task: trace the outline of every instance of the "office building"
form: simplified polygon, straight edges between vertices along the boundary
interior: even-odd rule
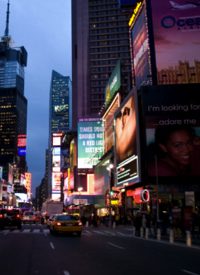
[[[19,144],[19,138],[22,134],[26,138],[27,126],[27,100],[24,95],[24,69],[27,64],[27,53],[24,47],[18,47],[16,48],[11,46],[11,38],[9,35],[9,2],[7,8],[6,27],[4,36],[0,39],[0,166],[3,166],[3,175],[6,180],[8,176],[8,164],[15,162],[20,170],[18,172],[25,172],[26,168],[26,163],[25,148],[23,145],[23,155]]]
[[[71,128],[72,114],[71,104],[72,92],[72,85],[71,80],[69,76],[64,76],[53,70],[52,73],[50,92],[49,119],[49,146],[48,163],[47,167],[48,171],[48,189],[49,197],[57,200],[61,199],[61,178],[62,174],[61,173],[65,163],[65,159],[68,158],[68,154],[69,150],[67,148],[63,148],[62,144],[66,135]]]
[[[50,92],[49,119],[49,137],[50,139],[53,133],[62,132],[64,133],[68,131],[71,127],[71,110],[69,107],[71,99],[71,86],[72,86],[71,82],[70,77],[66,76],[64,76],[53,70],[52,73]]]
[[[121,63],[122,79],[122,84],[123,94],[127,94],[130,90],[131,86],[131,72],[128,19],[132,8],[130,7],[124,10],[120,9],[119,1],[115,0],[103,0],[93,1],[89,0],[85,1],[75,0],[72,3],[72,69],[73,91],[73,109],[77,111],[77,115],[74,111],[73,125],[76,129],[77,118],[98,116],[101,109],[105,101],[105,88],[108,80],[119,59]]]

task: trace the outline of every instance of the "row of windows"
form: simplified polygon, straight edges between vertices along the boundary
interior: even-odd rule
[[[91,61],[90,63],[90,67],[101,66],[105,65],[106,66],[112,65],[115,66],[116,64],[116,59],[111,59],[107,60],[103,60]]]
[[[109,59],[114,59],[112,58],[116,59],[121,58],[125,59],[130,57],[129,52],[124,50],[124,52],[121,52],[119,55],[119,52],[113,53],[95,54],[90,54],[90,60],[94,61],[95,59],[99,60],[99,59],[103,60],[104,59],[108,60]]]
[[[101,23],[105,21],[116,21],[120,23],[121,25],[120,21],[121,22],[125,21],[126,23],[129,18],[128,19],[127,15],[115,14],[117,15],[112,16],[108,15],[108,16],[90,17],[90,21],[92,24],[92,25],[100,22]]]
[[[104,29],[104,27],[96,29],[97,28],[93,29],[90,29],[90,34],[94,35],[101,34],[101,35],[104,34],[119,34],[117,35],[121,36],[121,34],[125,33],[127,36],[128,28],[126,26],[122,27],[116,27],[118,28],[114,27],[109,26],[105,27]]]

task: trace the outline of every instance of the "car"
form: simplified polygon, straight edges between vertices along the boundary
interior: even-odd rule
[[[81,236],[83,228],[82,222],[81,221],[79,217],[69,214],[58,214],[53,217],[51,222],[49,226],[51,235],[52,234],[59,233],[70,233],[74,234],[74,232],[77,236]]]
[[[23,223],[36,223],[36,216],[34,212],[35,211],[25,211],[23,214],[22,219]]]
[[[20,210],[18,209],[0,209],[0,229],[4,229],[6,227],[18,227],[16,228],[21,229],[22,223],[22,215]]]

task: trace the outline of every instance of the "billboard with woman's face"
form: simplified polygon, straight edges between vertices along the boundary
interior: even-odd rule
[[[138,155],[138,134],[137,117],[137,113],[136,100],[135,93],[132,91],[115,114],[115,157],[117,173],[117,185],[130,184],[134,183],[138,181],[139,174]]]
[[[200,98],[199,96],[200,84],[185,84],[183,85],[163,85],[151,87],[143,87],[141,92],[144,111],[143,115],[146,128],[146,141],[147,145],[146,154],[146,160],[148,160],[148,176],[153,177],[177,177],[185,178],[192,177],[200,177]]]

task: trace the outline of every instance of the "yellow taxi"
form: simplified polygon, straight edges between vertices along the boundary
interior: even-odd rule
[[[81,223],[80,217],[70,214],[58,214],[53,217],[51,222],[49,226],[50,232],[51,234],[60,233],[74,233],[79,236],[81,236],[83,228],[82,221]]]

